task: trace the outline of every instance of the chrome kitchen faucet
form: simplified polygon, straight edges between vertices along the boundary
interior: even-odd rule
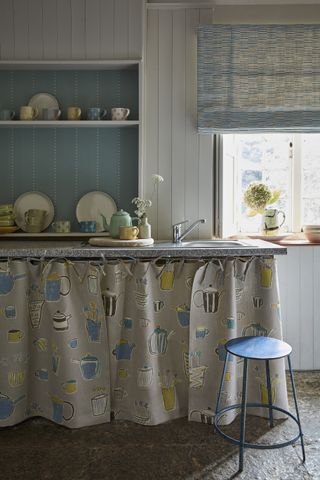
[[[206,223],[206,219],[200,219],[191,224],[182,234],[181,231],[181,226],[186,223],[188,223],[188,220],[183,221],[179,223],[173,225],[173,234],[172,239],[173,243],[181,243],[182,240],[197,226],[201,223]]]

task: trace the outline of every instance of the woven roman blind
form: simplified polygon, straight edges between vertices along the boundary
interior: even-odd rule
[[[203,133],[254,132],[311,132],[320,131],[320,25],[213,25],[202,25],[198,29],[198,131]]]

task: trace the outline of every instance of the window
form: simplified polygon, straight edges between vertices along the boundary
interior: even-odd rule
[[[303,224],[320,223],[320,134],[289,134],[230,134],[222,136],[223,147],[222,178],[223,191],[222,196],[222,236],[238,232],[259,232],[261,219],[259,215],[248,217],[243,199],[244,192],[251,181],[259,181],[266,182],[273,189],[281,190],[282,194],[275,207],[285,212],[286,218],[284,230],[298,232]]]

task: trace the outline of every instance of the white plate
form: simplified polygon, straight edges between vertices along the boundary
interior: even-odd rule
[[[47,211],[43,227],[43,231],[50,225],[54,218],[54,206],[51,200],[48,196],[41,192],[32,191],[34,192],[27,192],[19,196],[16,200],[14,204],[15,223],[24,231],[26,232],[25,217],[25,212],[31,209],[39,209]]]
[[[39,93],[30,98],[28,105],[32,107],[37,109],[39,111],[39,115],[36,120],[42,120],[43,118],[42,113],[42,109],[47,108],[60,109],[59,104],[57,99],[53,95],[46,93]]]
[[[111,217],[117,211],[117,207],[115,202],[111,196],[106,193],[98,191],[92,191],[84,195],[79,201],[76,208],[76,217],[78,222],[83,221],[92,220],[97,222],[97,227],[96,231],[100,232],[104,231],[103,222],[101,215],[102,213],[106,218],[109,225]]]

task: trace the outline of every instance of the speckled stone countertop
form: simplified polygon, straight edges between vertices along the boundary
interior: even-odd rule
[[[0,258],[86,258],[90,259],[113,258],[124,258],[128,257],[141,258],[155,258],[160,257],[183,258],[200,258],[250,256],[270,256],[288,253],[286,248],[281,246],[260,240],[244,240],[245,246],[239,245],[234,245],[226,247],[201,247],[189,246],[187,242],[181,245],[173,244],[169,242],[155,242],[153,246],[139,247],[94,247],[83,241],[49,240],[24,240],[2,240],[0,243]]]

